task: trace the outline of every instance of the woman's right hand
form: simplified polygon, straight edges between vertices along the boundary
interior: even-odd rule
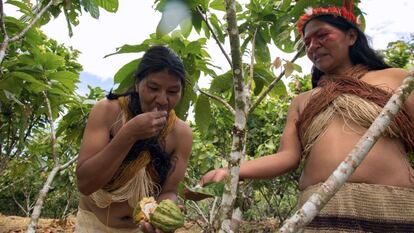
[[[136,116],[126,123],[125,126],[132,135],[138,139],[145,139],[157,136],[161,131],[164,127],[166,123],[168,114],[166,111],[158,111],[155,108],[153,111],[140,114]]]
[[[228,169],[226,168],[220,168],[218,169],[212,170],[208,172],[204,175],[202,177],[198,183],[199,185],[203,186],[206,184],[213,182],[219,182],[225,179],[228,175]]]
[[[201,187],[205,185],[206,184],[214,182],[219,182],[225,179],[228,175],[228,169],[226,168],[220,168],[218,169],[212,170],[208,172],[204,175],[202,177],[198,183]],[[210,197],[210,196],[201,193],[193,192],[187,189],[184,189],[184,194],[185,198],[190,200],[197,201]]]

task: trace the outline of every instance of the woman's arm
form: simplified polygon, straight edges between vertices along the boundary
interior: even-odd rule
[[[183,180],[187,167],[188,162],[192,147],[192,131],[190,127],[185,123],[180,120],[178,120],[176,124],[177,130],[175,135],[174,133],[174,137],[177,143],[173,155],[176,159],[174,168],[168,176],[160,194],[158,198],[158,202],[164,199],[170,199],[176,201],[177,197],[178,187],[179,183]]]
[[[304,98],[300,96],[292,101],[288,111],[287,120],[285,128],[281,138],[279,149],[277,153],[252,160],[244,162],[240,168],[240,179],[269,179],[286,173],[294,169],[299,165],[301,154],[301,147],[296,126],[296,122],[299,116],[299,104],[302,100]],[[227,168],[221,168],[208,172],[201,179],[199,184],[203,185],[210,182],[217,182],[223,180],[227,175]]]

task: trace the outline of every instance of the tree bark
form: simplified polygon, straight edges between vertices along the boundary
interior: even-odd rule
[[[234,89],[235,95],[235,120],[233,128],[233,136],[232,147],[229,159],[229,176],[225,183],[225,189],[223,195],[221,209],[219,215],[219,222],[220,228],[219,232],[234,232],[238,227],[240,219],[232,219],[235,200],[236,200],[239,177],[240,164],[244,156],[244,150],[245,138],[246,118],[249,104],[248,101],[248,92],[243,79],[242,59],[240,49],[240,40],[236,17],[236,1],[232,0],[225,0],[226,10],[226,17],[228,24],[228,32],[230,40]]]
[[[51,138],[52,154],[54,160],[54,164],[52,169],[43,187],[39,192],[38,199],[37,197],[36,203],[33,209],[30,222],[28,226],[27,233],[33,233],[36,231],[36,227],[38,222],[45,199],[49,191],[54,178],[59,171],[65,169],[76,160],[77,156],[73,158],[65,164],[61,165],[59,163],[59,158],[57,154],[57,145],[54,122],[52,114],[51,105],[46,93],[43,93],[45,99],[47,110],[47,116],[49,121]]]

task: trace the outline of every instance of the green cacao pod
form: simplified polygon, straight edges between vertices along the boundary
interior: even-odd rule
[[[149,222],[155,227],[165,232],[169,232],[174,231],[184,225],[184,217],[181,212],[181,211],[176,204],[172,201],[168,199],[165,199],[159,203],[155,210],[151,215],[150,213],[150,220]]]
[[[153,197],[148,198],[144,198],[134,209],[134,213],[133,214],[135,223],[138,223],[142,220],[146,221],[152,224],[156,228],[161,230],[164,232],[172,232],[184,225],[184,217],[181,212],[177,205],[172,201],[168,199],[164,200],[157,204]]]

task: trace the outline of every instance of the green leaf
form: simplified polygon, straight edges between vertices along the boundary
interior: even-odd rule
[[[184,20],[180,22],[180,26],[182,35],[186,38],[190,35],[192,28],[192,23],[191,18],[188,18],[184,19]]]
[[[6,90],[12,93],[16,96],[19,97],[22,91],[24,86],[23,82],[17,81],[12,77],[7,77],[4,79],[0,80],[0,90]]]
[[[58,81],[60,83],[71,91],[74,91],[76,87],[76,83],[80,82],[79,81],[79,75],[69,71],[59,71],[49,75],[49,77],[50,79]]]
[[[286,96],[287,94],[287,92],[285,84],[284,84],[280,79],[272,89],[269,94],[271,97],[275,97]]]
[[[18,78],[22,80],[24,80],[31,83],[34,83],[41,86],[48,87],[46,84],[41,81],[37,80],[36,78],[31,75],[24,72],[15,71],[10,73],[6,76]]]
[[[226,73],[216,77],[213,80],[210,87],[210,91],[217,93],[222,93],[226,91],[232,91],[233,83],[233,78],[232,71],[231,71],[226,72]]]
[[[224,182],[213,182],[215,183],[210,183],[206,184],[202,187],[197,187],[197,186],[192,188],[187,186],[186,187],[189,191],[206,195],[212,197],[220,197],[223,195],[224,191]]]
[[[119,83],[119,85],[116,90],[116,93],[121,93],[126,91],[130,87],[134,84],[134,73],[136,70],[141,60],[142,59],[136,59],[126,64],[117,71],[114,77],[114,83]]]
[[[267,86],[276,78],[270,70],[262,65],[255,65],[254,70],[254,79],[256,86],[254,93],[257,95],[263,91],[263,87]],[[268,94],[272,97],[283,96],[287,94],[286,88],[282,81],[280,79]]]
[[[220,22],[216,14],[211,14],[210,17],[210,21],[218,38],[221,43],[224,43],[225,37],[224,32],[223,34],[223,29],[220,25]]]
[[[89,12],[92,17],[96,19],[98,19],[100,14],[99,12],[99,8],[95,0],[84,0],[80,1],[85,10],[85,11]]]
[[[258,33],[256,38],[255,49],[255,57],[258,63],[270,64],[270,52],[264,39],[261,35],[262,34]]]
[[[136,53],[145,51],[149,49],[149,45],[146,43],[140,43],[142,44],[134,45],[130,45],[126,44],[121,47],[117,48],[117,51],[114,53],[109,54],[104,56],[104,58],[114,55],[118,54],[129,53]]]
[[[49,53],[39,54],[35,55],[35,59],[41,64],[44,70],[54,70],[64,65],[65,61],[64,58],[53,53],[47,52]]]
[[[226,11],[225,4],[224,0],[215,0],[210,3],[210,8],[221,11]]]
[[[197,55],[198,54],[199,54],[202,47],[200,43],[197,41],[193,41],[191,42],[187,45],[185,49],[185,53],[189,54],[189,53]]]
[[[118,8],[119,5],[118,0],[95,0],[96,4],[101,7],[105,9],[106,11],[111,12],[117,12]]]
[[[201,29],[202,18],[201,17],[198,13],[192,12],[192,24],[194,27],[194,28],[198,34],[200,33]]]
[[[210,123],[212,116],[211,112],[211,108],[209,100],[209,97],[205,96],[204,94],[200,94],[195,105],[195,110],[194,108],[195,114],[195,121],[197,126],[200,130],[203,133],[207,133]]]
[[[198,97],[197,96],[193,90],[193,86],[189,85],[187,85],[185,86],[184,97],[183,95],[179,103],[175,108],[176,113],[179,118],[185,121],[188,115],[188,110],[190,106],[190,103],[195,101],[194,100]]]
[[[29,7],[24,3],[20,1],[11,0],[7,0],[5,3],[13,5],[19,8],[20,12],[22,12],[24,14],[29,16],[32,15],[32,12],[30,7]]]

